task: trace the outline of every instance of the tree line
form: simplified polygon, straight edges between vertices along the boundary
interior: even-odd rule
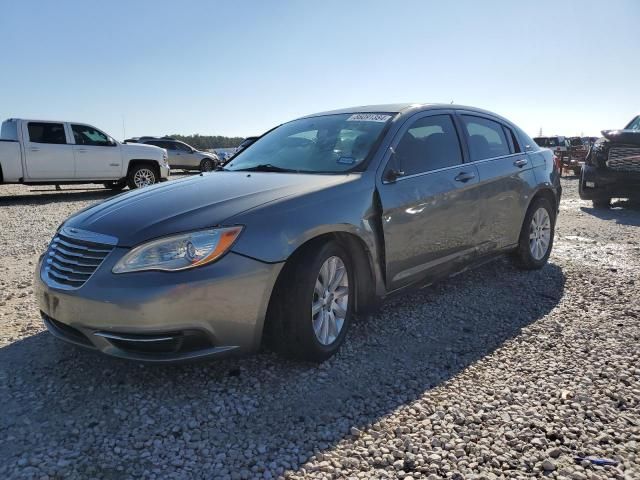
[[[212,136],[196,134],[188,135],[183,135],[175,134],[170,136],[175,139],[186,143],[197,149],[206,150],[204,149],[227,148],[233,148],[238,146],[244,138],[242,137],[230,137],[215,135]]]

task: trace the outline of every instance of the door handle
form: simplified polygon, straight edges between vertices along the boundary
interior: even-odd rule
[[[87,151],[87,150],[83,148],[81,149],[76,149],[76,151],[82,153],[86,153]]]
[[[514,161],[513,165],[518,167],[521,168],[527,164],[529,160],[525,159],[520,159],[515,161]]]
[[[466,172],[460,172],[454,179],[459,182],[466,182],[475,178],[475,174]]]
[[[30,151],[35,152],[41,151],[40,150],[40,148],[35,147],[31,147],[30,150]]]

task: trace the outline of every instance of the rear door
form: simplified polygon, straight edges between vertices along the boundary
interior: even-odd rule
[[[382,226],[384,234],[387,285],[391,291],[417,281],[439,276],[456,270],[474,256],[475,237],[478,221],[477,195],[478,173],[475,166],[464,163],[458,132],[453,119],[453,111],[439,111],[419,114],[409,119],[393,140],[392,147],[395,153],[390,154],[378,186],[382,207]],[[395,180],[392,171],[398,176]]]
[[[66,180],[70,181],[74,179],[75,163],[74,159],[73,146],[66,131],[64,123],[50,122],[35,122],[29,121],[23,131],[23,140],[26,165],[26,180]]]
[[[471,160],[479,172],[479,183],[478,188],[480,203],[478,240],[481,253],[501,249],[517,243],[524,216],[535,180],[530,160],[519,144],[513,129],[499,119],[481,114],[460,112],[460,117]]]
[[[75,124],[71,124],[70,127],[74,138],[75,178],[81,180],[116,179],[121,175],[122,169],[122,161],[120,148],[118,144],[106,134],[89,125]]]
[[[176,155],[178,159],[178,163],[182,166],[186,168],[195,168],[199,167],[200,161],[202,157],[195,154],[190,146],[180,142],[175,142],[176,150]]]

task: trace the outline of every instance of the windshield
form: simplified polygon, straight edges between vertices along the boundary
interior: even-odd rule
[[[296,120],[285,124],[273,130],[236,155],[230,163],[224,169],[233,171],[244,170],[283,171],[306,173],[336,173],[353,170],[365,160],[385,127],[392,117],[392,114],[372,113],[360,113],[358,114],[339,114],[314,117]]]
[[[581,138],[572,138],[571,137],[570,142],[572,146],[583,146],[583,142]]]
[[[629,130],[640,131],[640,116],[637,116],[627,125],[626,129]]]
[[[533,139],[535,140],[534,141],[538,146],[543,147],[547,147],[548,145],[548,138],[544,137],[537,137]]]

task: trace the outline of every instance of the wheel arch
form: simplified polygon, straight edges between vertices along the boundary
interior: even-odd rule
[[[131,159],[128,164],[127,171],[127,177],[134,168],[141,165],[146,165],[152,167],[155,171],[159,178],[160,170],[160,166],[158,162],[154,160],[144,159]]]
[[[357,235],[346,231],[333,231],[320,234],[308,239],[299,245],[287,258],[284,266],[279,273],[272,291],[262,332],[263,338],[270,333],[270,323],[275,313],[273,310],[276,297],[281,290],[290,272],[290,268],[300,258],[311,251],[330,241],[334,241],[347,250],[351,262],[354,269],[356,286],[355,295],[355,313],[359,315],[366,315],[375,311],[379,304],[379,300],[376,294],[376,278],[372,254],[368,248],[365,241]]]
[[[554,216],[557,216],[559,206],[559,202],[555,192],[549,187],[543,187],[538,189],[531,198],[527,206],[525,213],[525,217],[531,206],[538,198],[543,198],[549,201],[553,208],[554,212]]]

